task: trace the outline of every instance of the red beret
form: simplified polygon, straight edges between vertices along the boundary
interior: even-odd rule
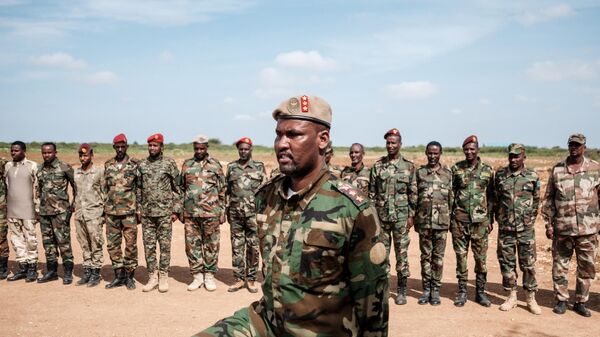
[[[92,152],[92,148],[90,144],[86,143],[82,143],[79,147],[78,153],[79,152],[81,154],[86,154]]]
[[[385,133],[384,138],[385,139],[390,135],[395,135],[400,137],[401,136],[399,130],[395,128],[394,128],[390,130]]]
[[[114,137],[113,141],[113,145],[114,144],[121,142],[127,143],[127,139],[125,135],[126,134],[121,133]]]
[[[252,146],[252,142],[250,138],[246,137],[244,137],[240,139],[235,143],[236,147],[241,143],[245,143]]]
[[[478,140],[477,136],[473,135],[470,135],[464,140],[462,145],[463,147],[468,144],[470,143],[474,143],[478,144]]]
[[[162,134],[158,133],[151,135],[147,140],[148,143],[153,142],[164,143],[164,138]]]

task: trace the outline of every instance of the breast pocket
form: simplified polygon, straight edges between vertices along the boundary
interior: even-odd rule
[[[343,266],[346,258],[342,255],[342,248],[345,242],[345,237],[340,233],[318,229],[309,229],[304,235],[299,272],[296,279],[299,283],[308,287],[313,287],[334,282],[339,279],[343,271]]]

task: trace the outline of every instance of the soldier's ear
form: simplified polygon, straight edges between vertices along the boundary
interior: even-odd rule
[[[323,151],[327,148],[330,140],[329,130],[328,129],[325,129],[318,131],[317,135],[318,145],[319,149]]]

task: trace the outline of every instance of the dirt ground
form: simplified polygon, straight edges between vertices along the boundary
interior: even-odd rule
[[[203,289],[190,293],[185,288],[192,280],[185,255],[183,225],[177,221],[173,227],[171,271],[169,277],[170,292],[162,294],[155,291],[145,294],[140,290],[147,280],[140,230],[138,237],[139,265],[136,273],[137,289],[130,292],[123,287],[110,290],[103,289],[105,282],[112,280],[113,274],[106,249],[102,271],[103,282],[100,286],[89,288],[72,285],[65,286],[59,281],[43,284],[0,281],[0,336],[188,336],[260,298],[261,294],[251,294],[244,290],[232,294],[227,292],[228,285],[232,283],[231,254],[228,224],[221,226],[221,247],[217,277],[217,291],[211,293]],[[554,301],[552,289],[550,242],[545,238],[542,221],[539,217],[536,224],[538,248],[537,276],[539,285],[538,300],[543,310],[542,316],[534,316],[527,311],[524,301],[525,293],[519,292],[519,306],[508,313],[497,310],[506,295],[502,288],[496,252],[497,229],[490,235],[488,255],[488,293],[493,305],[490,309],[474,303],[474,289],[473,260],[469,253],[469,268],[470,274],[469,301],[464,308],[455,308],[452,303],[456,290],[455,261],[449,234],[447,243],[441,305],[437,307],[417,305],[417,299],[421,292],[418,235],[412,230],[409,254],[411,275],[409,282],[409,303],[398,307],[393,301],[396,278],[395,272],[391,276],[389,336],[600,336],[600,286],[598,280],[593,283],[588,307],[592,310],[592,318],[584,318],[569,310],[565,315],[559,316],[551,312]],[[72,244],[75,255],[75,282],[82,276],[81,251],[72,225]],[[547,169],[555,159],[530,159],[530,165],[537,168],[544,183],[547,179]],[[39,239],[40,271],[45,269],[43,248]],[[75,155],[60,156],[71,164],[78,166]],[[345,156],[338,154],[333,163],[341,165],[347,162]],[[11,246],[10,268],[13,272],[17,268]],[[570,287],[574,293],[575,279],[573,270],[570,274]],[[490,159],[495,168],[504,164],[504,160]],[[218,158],[225,161],[235,159],[232,153]],[[271,157],[265,156],[261,160],[267,161],[267,167],[272,167]],[[371,164],[377,156],[366,157],[366,163]],[[40,157],[32,154],[31,159],[40,162]],[[448,164],[459,158],[446,158]],[[97,163],[107,158],[96,158]],[[576,268],[572,260],[571,270]],[[62,277],[62,266],[58,272]],[[176,158],[180,164],[183,158]],[[8,157],[5,152],[0,156]]]

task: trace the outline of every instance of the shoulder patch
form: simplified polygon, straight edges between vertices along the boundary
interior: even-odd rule
[[[286,176],[282,174],[279,174],[275,176],[269,179],[268,179],[259,186],[256,191],[255,194],[258,194],[259,192],[260,191],[266,187],[284,178]]]
[[[352,185],[348,183],[339,180],[335,181],[331,181],[333,187],[351,200],[357,207],[361,208],[369,203],[369,197],[365,196],[363,192]]]

